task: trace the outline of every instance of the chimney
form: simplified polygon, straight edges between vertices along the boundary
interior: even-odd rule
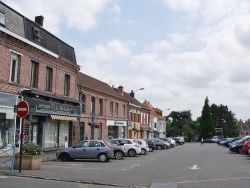
[[[44,17],[40,15],[41,16],[36,16],[35,18],[35,22],[42,27],[43,27],[43,25]]]
[[[134,97],[134,93],[132,89],[130,95],[133,99]]]
[[[123,87],[121,86],[119,86],[118,89],[118,90],[123,96]]]

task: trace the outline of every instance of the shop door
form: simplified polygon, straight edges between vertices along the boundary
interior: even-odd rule
[[[32,142],[36,144],[39,144],[38,136],[39,132],[39,127],[37,123],[35,122],[34,121],[31,125],[32,129],[31,131],[32,133],[31,134],[32,138]]]

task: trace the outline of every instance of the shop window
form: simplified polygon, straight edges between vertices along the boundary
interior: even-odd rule
[[[0,13],[0,25],[6,26],[5,25],[5,14],[1,12]]]
[[[46,83],[45,90],[51,92],[52,92],[52,88],[53,76],[53,69],[50,67],[46,67]]]
[[[98,139],[101,140],[102,140],[102,123],[100,123],[100,127],[98,129]]]
[[[101,99],[99,99],[99,107],[98,114],[101,115],[103,114],[103,100]]]
[[[14,83],[18,83],[19,67],[19,56],[16,54],[12,53],[11,56],[10,72],[10,79],[9,81]]]
[[[34,88],[38,88],[38,84],[39,80],[38,82],[39,68],[39,63],[35,61],[32,60],[31,63],[31,74],[30,83],[30,87]]]
[[[110,116],[113,116],[113,102],[110,102]]]
[[[64,86],[64,94],[65,96],[69,96],[70,92],[70,75],[66,74],[65,73]]]

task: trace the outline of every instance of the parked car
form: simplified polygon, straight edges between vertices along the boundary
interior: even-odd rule
[[[132,139],[134,142],[140,144],[141,148],[141,153],[142,155],[146,155],[147,152],[149,152],[149,147],[145,140],[137,139]]]
[[[169,143],[170,145],[169,144],[170,148],[174,148],[172,147],[176,146],[176,142],[172,139],[168,138],[158,138],[161,140]]]
[[[248,154],[248,148],[250,145],[250,140],[246,141],[243,145],[243,153]]]
[[[148,145],[149,147],[149,152],[153,152],[156,148],[156,146],[153,140],[151,139],[144,139]]]
[[[181,145],[181,143],[179,139],[174,137],[171,138],[176,142],[176,145]]]
[[[166,142],[161,140],[158,138],[152,138],[152,139],[154,142],[156,146],[156,149],[159,150],[166,149],[170,147],[170,144]]]
[[[83,140],[85,141],[81,141],[77,144],[71,147],[65,148],[57,151],[56,154],[57,159],[61,159],[61,161],[67,161],[77,159],[99,159],[100,162],[105,162],[109,160],[111,158],[113,158],[114,154],[112,146],[105,140]]]
[[[180,142],[181,145],[185,144],[185,142],[184,137],[180,136],[181,137],[176,137]]]
[[[227,147],[230,147],[231,144],[236,141],[242,138],[243,137],[236,137],[234,138],[233,138],[229,140],[226,141],[224,145]]]
[[[133,142],[133,140],[131,139],[122,138],[119,138],[111,140],[112,145],[113,144],[118,144],[116,145],[123,143],[125,148],[125,151],[126,155],[131,156],[129,157],[134,157],[135,155],[139,155],[141,152],[141,148],[140,144]]]
[[[215,143],[215,141],[210,138],[206,138],[208,139],[204,139],[203,142],[204,143]]]
[[[238,153],[243,153],[243,145],[245,142],[246,141],[250,140],[250,136],[245,136],[240,139],[236,141],[235,142],[235,143],[230,146],[229,149],[230,151]]]
[[[109,144],[112,145],[114,154],[114,158],[119,160],[123,158],[125,155],[126,157],[126,151],[125,147],[123,143],[117,144],[112,144],[109,140]]]

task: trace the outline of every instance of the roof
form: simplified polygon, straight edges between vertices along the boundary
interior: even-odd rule
[[[118,98],[127,102],[128,102],[124,97],[113,88],[106,83],[92,77],[80,72],[79,75],[79,84],[84,87],[102,93]]]
[[[143,104],[149,108],[150,110],[150,116],[159,117],[160,117],[155,111],[155,109],[158,109],[156,108],[154,108],[151,104],[150,102],[145,100]]]

